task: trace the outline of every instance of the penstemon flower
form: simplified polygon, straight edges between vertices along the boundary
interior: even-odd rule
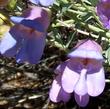
[[[48,6],[53,4],[54,2],[54,0],[28,0],[31,2],[35,4],[39,4],[43,6]]]
[[[0,50],[1,54],[8,57],[12,57],[15,56],[18,63],[28,62],[32,64],[38,63],[43,53],[44,48],[45,46],[46,32],[50,22],[49,13],[45,10],[40,7],[32,7],[26,10],[25,11],[21,17],[11,17],[11,19],[14,23],[15,21],[15,26],[12,27],[9,32],[6,33],[3,38],[0,44]]]
[[[98,15],[100,19],[103,24],[103,25],[105,28],[110,29],[110,0],[99,0],[99,2],[96,7],[97,15]]]
[[[52,84],[52,86],[50,90],[49,96],[52,101],[55,102],[63,101],[66,102],[70,99],[71,93],[75,92],[74,93],[76,102],[79,104],[78,105],[83,107],[87,105],[89,101],[89,96],[91,96],[95,97],[99,95],[103,92],[105,86],[105,82],[104,69],[102,65],[103,59],[101,52],[102,50],[100,46],[95,41],[89,40],[84,40],[82,41],[81,41],[76,45],[75,50],[70,53],[69,53],[68,57],[71,58],[61,64],[56,68],[55,72],[57,75]]]

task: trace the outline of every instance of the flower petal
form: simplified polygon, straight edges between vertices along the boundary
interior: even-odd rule
[[[97,13],[98,17],[99,15],[100,20],[105,28],[110,29],[110,22],[109,24],[110,16],[110,9],[109,11],[110,5],[110,1],[108,0],[99,0],[99,2],[96,7],[97,11],[96,9]]]
[[[27,61],[32,64],[34,64],[38,63],[38,62],[40,59],[43,53],[43,52],[45,45],[45,34],[41,34],[43,35],[41,36],[36,37],[38,36],[35,37],[35,35],[39,35],[35,32],[34,33],[33,31],[32,36],[31,35],[29,39],[29,36],[28,38],[24,40],[22,47],[19,51],[16,58],[17,60],[17,62],[21,63],[25,61]]]
[[[3,39],[1,41],[0,46],[0,50],[1,54],[5,54],[7,51],[15,46],[17,42],[11,35],[8,31],[3,37]]]
[[[87,70],[86,69],[82,69],[79,80],[76,85],[75,88],[75,93],[81,96],[85,95],[86,93],[87,95],[87,90],[86,77]]]
[[[58,74],[63,72],[68,62],[68,60],[64,62],[57,66],[57,67],[54,72],[56,73],[54,74]]]
[[[52,86],[49,93],[49,97],[51,101],[55,102],[59,102],[60,100],[58,97],[59,91],[60,93],[61,87],[59,83],[58,83],[56,79],[55,79],[52,84]]]
[[[75,93],[74,96],[75,94],[75,99],[78,105],[82,107],[84,107],[88,104],[89,100],[89,95],[88,94],[82,95],[84,96],[78,95]]]
[[[99,44],[92,40],[81,40],[78,44],[77,42],[76,49],[75,50],[68,54],[68,57],[72,58],[75,57],[86,58],[90,58],[99,60],[103,59],[102,55],[101,51],[102,53],[102,49],[100,45]]]
[[[39,0],[28,0],[31,2],[35,4],[39,4]]]
[[[103,59],[102,55],[100,55],[102,54],[96,51],[93,51],[84,49],[80,50],[81,49],[76,49],[76,50],[68,54],[68,57],[72,58],[70,57],[74,58],[74,57],[87,58],[98,59],[102,60],[100,59]]]
[[[66,66],[62,75],[62,86],[65,92],[66,91],[68,93],[72,93],[79,78],[79,74],[76,72],[72,70],[67,66]]]
[[[35,64],[33,63],[38,63],[38,62],[42,56],[44,50],[45,44],[45,34],[43,34],[44,36],[37,37],[33,38],[28,41],[27,49],[28,57],[29,62]]]
[[[70,94],[66,93],[61,87],[61,75],[63,74],[60,73],[53,82],[52,85],[49,95],[49,96],[51,100],[51,101],[55,102],[59,102],[62,101],[67,102],[70,98]]]
[[[103,91],[105,86],[105,80],[104,71],[103,67],[101,68],[100,68],[99,72],[98,72],[91,74],[87,74],[87,82],[88,94],[92,96],[96,96],[100,95]]]
[[[64,103],[69,101],[70,97],[71,97],[71,95],[63,90],[63,89],[62,87],[60,91],[57,99],[64,102]]]
[[[26,40],[25,40],[21,43],[23,43],[22,46],[16,56],[16,61],[19,63],[23,63],[24,61],[28,61],[28,56],[27,49],[27,45],[28,41]]]
[[[21,23],[23,19],[24,20],[26,18],[22,17],[19,17],[13,16],[9,18],[12,20],[10,21],[13,21],[15,23]]]
[[[21,24],[28,27],[36,30],[40,32],[44,32],[44,28],[42,24],[39,22],[35,20],[25,20],[25,19],[21,21]]]
[[[52,5],[54,2],[54,0],[39,0],[41,5],[46,6]]]
[[[35,4],[41,4],[43,6],[48,6],[53,4],[54,0],[28,0],[31,2]]]
[[[50,19],[51,15],[50,16],[49,11],[47,11],[41,7],[38,7],[34,6],[36,7],[31,7],[27,9],[23,12],[22,16],[25,17],[25,21],[22,22],[22,25],[23,23],[26,27],[26,25],[31,28],[42,31],[44,31],[42,30],[46,31],[50,23]]]

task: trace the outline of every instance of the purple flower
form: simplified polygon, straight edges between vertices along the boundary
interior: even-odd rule
[[[100,19],[103,24],[104,27],[108,29],[110,29],[110,0],[99,0],[99,3],[98,3],[96,8],[97,14],[98,15]]]
[[[55,72],[57,75],[52,84],[49,95],[50,99],[54,102],[58,102],[62,101],[66,102],[70,99],[71,93],[73,93],[74,91],[75,99],[78,105],[83,107],[87,105],[89,101],[89,96],[91,96],[95,97],[99,95],[103,92],[105,86],[105,82],[104,69],[102,65],[103,59],[102,55],[101,54],[102,49],[101,48],[95,41],[89,40],[83,40],[77,44],[74,51],[70,53],[69,54],[70,59],[61,64],[56,68]]]
[[[53,4],[54,2],[54,0],[28,0],[31,2],[35,4],[39,4],[43,6],[48,6]]]
[[[17,61],[17,62],[22,63],[26,61],[32,64],[38,63],[43,53],[43,52],[45,45],[46,31],[49,25],[50,20],[49,19],[49,14],[45,10],[40,7],[33,7],[26,10],[21,17],[11,17],[11,20],[16,23],[10,30],[10,31],[5,34],[0,44],[0,51],[4,56],[11,57],[15,56]]]

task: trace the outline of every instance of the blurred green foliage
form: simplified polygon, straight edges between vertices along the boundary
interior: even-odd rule
[[[15,9],[15,5],[16,7],[17,0],[10,0],[7,6],[7,10],[11,10]]]

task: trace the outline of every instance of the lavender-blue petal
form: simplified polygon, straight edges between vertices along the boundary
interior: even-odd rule
[[[11,48],[7,48],[7,51],[3,54],[4,56],[11,57],[15,56],[17,52],[17,51],[21,45],[21,42],[22,42],[22,37],[21,36],[22,36],[22,33],[19,31],[19,29],[18,29],[17,25],[12,27],[10,30],[9,33],[14,41],[16,41],[16,44],[13,44],[12,46],[7,46]],[[7,35],[7,41],[8,43],[12,41],[10,41],[8,35]],[[5,42],[4,42],[5,43]],[[10,44],[11,44],[11,43]],[[6,44],[5,44],[6,45]],[[5,47],[6,47],[6,46]]]
[[[34,4],[39,4],[39,0],[28,0]]]
[[[15,46],[17,42],[8,31],[3,37],[2,41],[1,39],[0,48],[0,53],[3,54],[4,54],[9,50]],[[16,51],[12,51],[14,52],[11,54],[9,55],[11,55],[15,54]]]
[[[13,16],[9,18],[12,20],[10,21],[13,21],[15,23],[22,23],[20,22],[26,18],[22,17]]]
[[[31,2],[35,4],[39,4],[43,6],[49,6],[53,4],[55,0],[28,0]]]
[[[21,21],[21,25],[22,23],[23,25],[36,30],[40,32],[44,32],[44,28],[42,24],[39,22],[35,20],[25,20],[25,19]]]
[[[28,59],[30,63],[34,64],[38,63],[38,62],[41,58],[44,50],[45,44],[45,36],[38,36],[40,37],[36,37],[29,40],[27,46]],[[45,34],[44,33],[44,35],[45,35]]]
[[[34,64],[38,63],[38,62],[40,59],[43,53],[43,52],[45,45],[45,37],[43,36],[39,37],[41,36],[37,37],[36,37],[25,39],[21,48],[18,53],[16,57],[17,62],[22,63],[26,61],[32,64]]]
[[[22,63],[28,60],[27,46],[28,41],[27,40],[23,40],[22,43],[22,45],[16,56],[16,60],[18,63]]]
[[[102,23],[105,28],[110,29],[110,22],[109,24],[110,16],[110,0],[99,0],[99,4],[98,2],[96,9],[97,9],[97,14],[99,17]]]
[[[49,6],[53,4],[55,0],[39,0],[40,4],[44,6]]]

